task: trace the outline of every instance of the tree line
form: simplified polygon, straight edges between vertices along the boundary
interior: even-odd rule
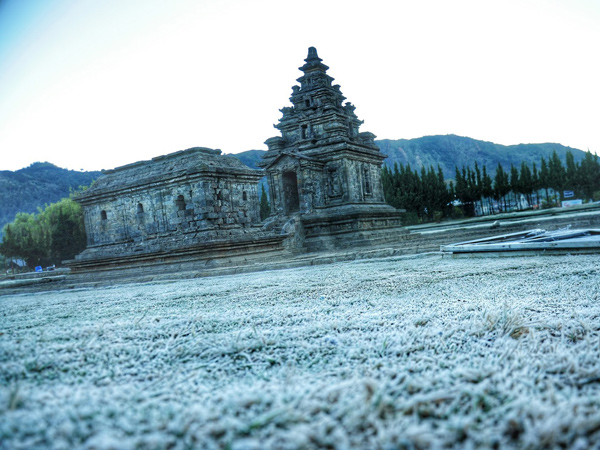
[[[427,169],[423,167],[420,171],[414,170],[408,165],[394,164],[393,168],[384,166],[382,170],[382,179],[385,198],[387,203],[397,208],[406,209],[407,223],[418,223],[466,216],[471,217],[477,214],[491,214],[525,208],[544,208],[557,206],[564,197],[565,191],[572,191],[572,197],[588,201],[600,201],[600,163],[597,156],[588,151],[580,162],[576,162],[572,153],[567,151],[564,165],[555,150],[549,159],[541,158],[539,168],[535,162],[530,166],[523,162],[518,166],[513,165],[507,170],[499,163],[494,173],[489,173],[485,166],[480,167],[476,161],[473,167],[455,168],[455,180],[445,180],[440,166],[436,170],[431,166]]]

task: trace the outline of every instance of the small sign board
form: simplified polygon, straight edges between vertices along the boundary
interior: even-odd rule
[[[574,191],[570,190],[565,190],[563,193],[563,197],[566,198],[570,198],[574,197]]]
[[[582,200],[580,199],[575,199],[573,200],[568,200],[562,201],[562,207],[569,207],[578,205],[582,205]]]

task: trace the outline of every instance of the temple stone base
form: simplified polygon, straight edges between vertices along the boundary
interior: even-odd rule
[[[328,250],[344,249],[359,246],[375,246],[388,243],[397,242],[401,235],[407,234],[406,230],[401,227],[401,212],[394,208],[384,205],[354,205],[350,204],[332,208],[328,208],[299,216],[303,231],[303,247],[309,252]]]
[[[112,276],[123,277],[155,271],[198,271],[246,264],[266,259],[275,260],[289,257],[290,253],[285,248],[283,244],[285,236],[272,235],[259,237],[255,235],[233,240],[224,239],[198,243],[184,247],[142,252],[123,252],[121,248],[116,249],[106,248],[89,248],[75,259],[66,262],[73,274],[85,274],[94,278],[100,279],[104,276]],[[99,256],[103,254],[116,256]]]

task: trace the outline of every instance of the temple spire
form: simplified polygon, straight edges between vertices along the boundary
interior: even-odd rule
[[[305,58],[305,62],[309,63],[320,62],[323,60],[318,56],[317,51],[315,47],[309,47],[308,51],[308,55],[306,59]]]
[[[322,72],[325,72],[330,68],[322,63],[322,59],[318,56],[317,51],[315,47],[309,47],[308,52],[308,57],[304,60],[305,64],[298,69],[306,73],[310,71],[318,70]]]

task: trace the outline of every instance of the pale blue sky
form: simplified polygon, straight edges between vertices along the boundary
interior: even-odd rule
[[[553,142],[600,153],[600,0],[424,0],[418,1],[288,0],[0,0],[0,170],[16,170],[37,161],[49,161],[64,168],[92,170],[105,169],[195,146],[219,148],[228,153],[265,148],[263,141],[277,134],[273,126],[288,100],[309,46],[315,46],[349,101],[356,105],[358,117],[366,122],[361,129],[391,139],[450,133],[506,144]]]

